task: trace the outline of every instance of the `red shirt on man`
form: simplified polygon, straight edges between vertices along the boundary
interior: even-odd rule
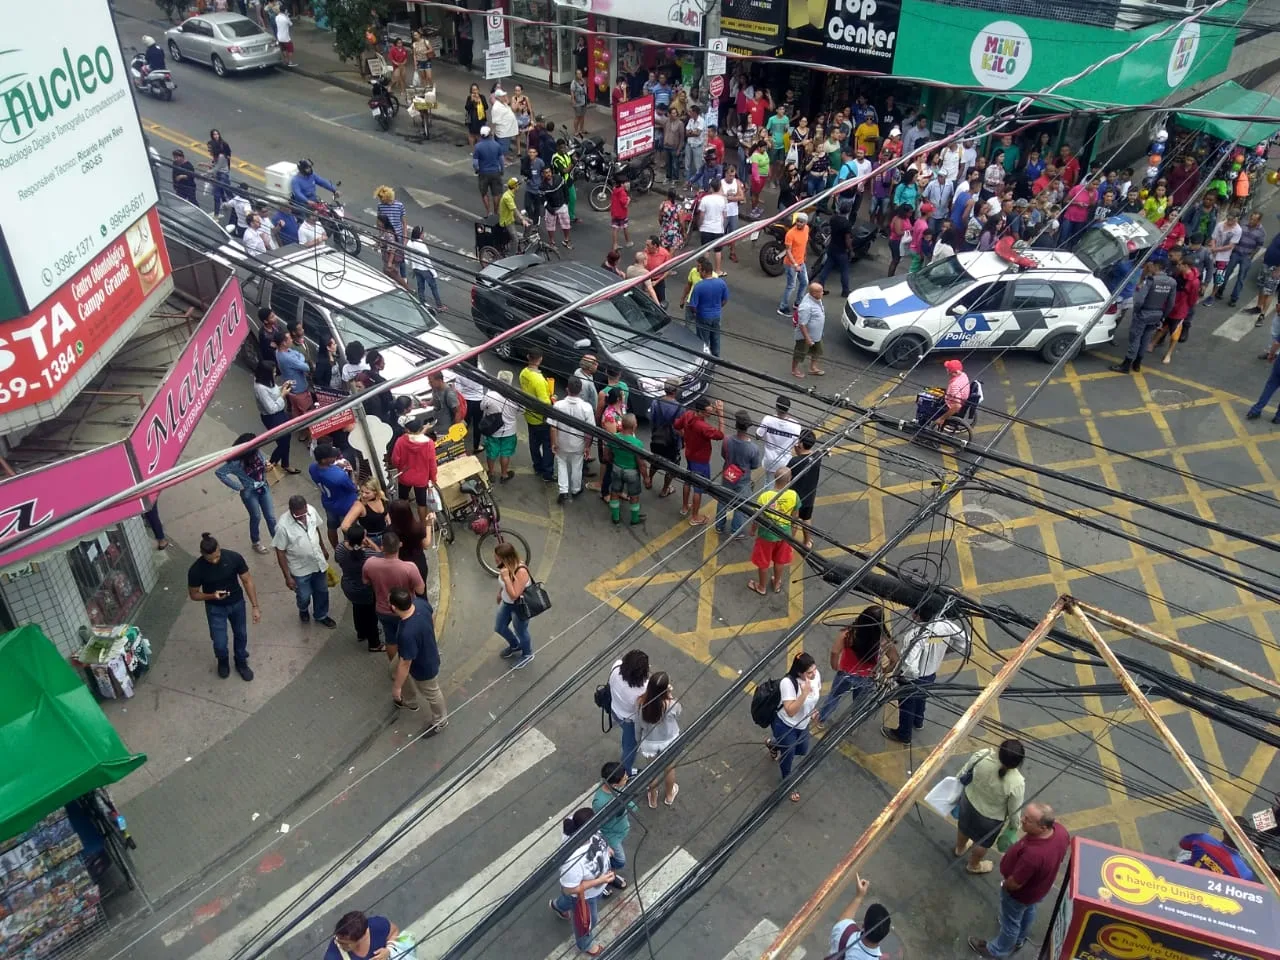
[[[1055,823],[1050,834],[1043,836],[1032,836],[1026,833],[1004,853],[1000,861],[1000,872],[1004,878],[1018,882],[1018,890],[1008,890],[1009,895],[1019,903],[1032,904],[1040,902],[1050,891],[1055,883],[1058,871],[1069,847],[1070,834],[1061,823]]]
[[[687,462],[709,464],[712,457],[712,440],[723,440],[724,436],[722,431],[713,427],[698,413],[686,410],[680,414],[673,423],[674,429],[682,434],[685,445],[685,454]]]
[[[1061,178],[1067,186],[1073,186],[1079,181],[1081,172],[1080,162],[1077,157],[1072,156],[1063,164],[1059,164],[1061,171]]]

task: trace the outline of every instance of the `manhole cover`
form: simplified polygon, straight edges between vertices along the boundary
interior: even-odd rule
[[[1151,391],[1151,396],[1154,401],[1162,405],[1168,406],[1184,404],[1191,402],[1191,397],[1183,391],[1175,389],[1156,389]]]
[[[1014,546],[1007,518],[992,509],[978,506],[965,506],[955,515],[964,525],[959,532],[960,537],[972,546],[979,547],[995,551],[1003,551]]]

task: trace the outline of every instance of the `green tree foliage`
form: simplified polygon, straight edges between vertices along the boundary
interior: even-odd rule
[[[387,19],[392,5],[391,0],[328,0],[325,7],[334,36],[334,46],[340,57],[345,60],[357,58],[367,47],[366,34],[372,24]]]

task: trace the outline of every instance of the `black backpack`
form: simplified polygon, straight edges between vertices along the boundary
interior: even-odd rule
[[[602,713],[601,720],[602,732],[607,733],[612,729],[613,723],[611,708],[612,704],[611,689],[607,683],[596,686],[593,698],[595,705],[600,708]]]
[[[750,712],[752,720],[758,727],[769,728],[781,705],[781,698],[780,681],[773,679],[766,679],[757,685],[750,704]]]
[[[675,431],[673,426],[674,420],[680,415],[681,409],[679,403],[669,403],[660,399],[653,402],[650,413],[651,427],[651,445],[680,448],[682,438]]]

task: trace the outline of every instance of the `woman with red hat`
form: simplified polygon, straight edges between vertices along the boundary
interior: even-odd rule
[[[964,371],[962,362],[957,359],[949,359],[943,365],[949,378],[944,397],[945,410],[931,426],[936,430],[940,429],[949,418],[958,414],[968,400],[971,387],[969,378]]]

